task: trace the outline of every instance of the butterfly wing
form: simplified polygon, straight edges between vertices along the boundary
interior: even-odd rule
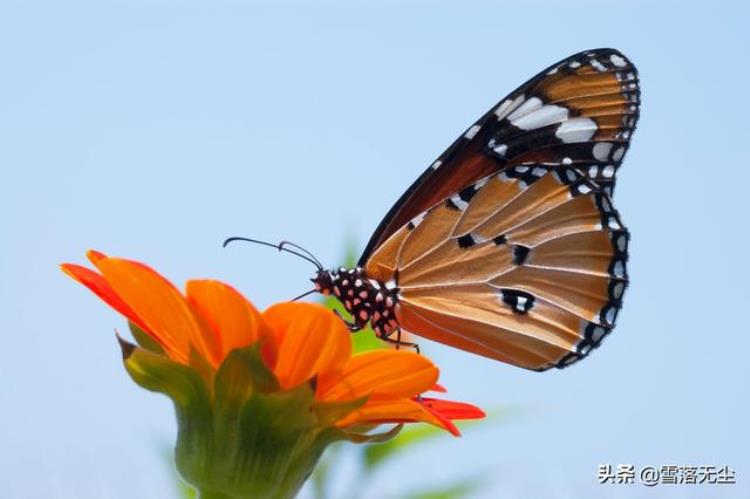
[[[640,91],[636,69],[624,55],[614,49],[594,49],[576,54],[549,67],[522,85],[485,114],[462,135],[415,181],[390,210],[374,233],[358,263],[363,267],[372,253],[395,232],[417,215],[476,181],[517,164],[570,165],[610,195],[614,187],[616,171],[620,166],[639,115]]]
[[[626,270],[628,234],[605,192],[572,167],[549,167],[542,165],[520,165],[480,180],[423,213],[397,231],[374,252],[366,267],[367,274],[382,281],[395,280],[400,291],[396,313],[400,326],[406,331],[462,349],[522,367],[537,370],[566,366],[586,356],[613,329],[627,282]]]

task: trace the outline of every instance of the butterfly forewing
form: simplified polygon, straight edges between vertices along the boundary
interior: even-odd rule
[[[460,192],[478,180],[520,164],[571,166],[605,192],[612,193],[616,173],[626,151],[639,114],[640,91],[636,68],[621,53],[612,49],[595,49],[574,55],[544,70],[503,99],[463,133],[417,180],[393,206],[371,238],[360,260],[360,265],[364,265],[374,251],[396,231],[418,215],[452,195],[462,198]]]
[[[574,168],[565,166],[519,165],[482,179],[416,217],[397,231],[375,251],[367,263],[367,274],[383,281],[397,280],[400,300],[396,312],[399,323],[404,330],[472,352],[526,368],[538,370],[566,366],[586,356],[614,326],[627,280],[626,268],[628,235],[611,203],[609,196]]]

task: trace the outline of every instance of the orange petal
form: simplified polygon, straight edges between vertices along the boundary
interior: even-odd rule
[[[433,391],[442,393],[446,393],[447,391],[447,389],[443,386],[437,383],[432,387],[433,388],[429,391]]]
[[[96,250],[91,249],[87,251],[86,255],[89,260],[92,264],[96,266],[97,262],[108,257],[105,254]]]
[[[319,381],[317,392],[319,400],[345,400],[356,399],[370,394],[409,398],[420,394],[432,388],[438,379],[439,371],[429,359],[416,353],[400,350],[375,350],[353,356],[340,373],[322,377]]]
[[[457,428],[447,419],[436,416],[433,412],[414,400],[401,398],[395,399],[389,398],[369,401],[361,408],[355,411],[336,423],[336,426],[343,427],[358,424],[368,423],[375,424],[421,422],[426,422],[447,430],[456,436],[460,435]]]
[[[188,359],[191,345],[208,360],[210,351],[206,344],[202,330],[187,301],[173,285],[154,270],[142,263],[116,258],[99,258],[94,263],[112,288],[138,315],[164,346],[167,353],[176,360],[186,363]]]
[[[256,342],[261,339],[269,338],[272,333],[270,328],[257,309],[234,288],[221,282],[213,280],[191,280],[186,283],[186,294],[193,308],[205,322],[212,333],[212,340],[216,346],[216,364],[220,363],[233,349],[247,346]]]
[[[273,329],[277,345],[277,360],[273,370],[284,389],[296,386],[311,379],[315,376],[340,370],[351,355],[351,341],[350,334],[343,323],[332,311],[318,304],[289,302],[275,305],[266,310],[263,316]]]
[[[486,416],[485,412],[481,409],[471,404],[460,402],[422,397],[419,401],[433,411],[451,420],[481,419]]]
[[[115,310],[123,315],[156,340],[158,340],[149,329],[138,315],[133,311],[131,307],[120,298],[100,274],[82,266],[70,263],[61,265],[61,270],[77,281],[85,286]]]

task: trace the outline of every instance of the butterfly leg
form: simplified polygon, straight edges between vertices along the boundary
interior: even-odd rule
[[[380,340],[381,339],[386,342],[391,343],[396,345],[396,350],[400,349],[400,346],[404,346],[412,348],[416,351],[417,354],[421,354],[419,344],[412,342],[407,342],[401,340],[402,329],[398,328],[395,333],[396,333],[396,337],[394,340],[391,336],[393,335],[386,335],[380,336]]]
[[[359,332],[362,328],[362,326],[355,323],[356,322],[351,322],[345,319],[341,313],[337,310],[333,310],[334,314],[340,318],[344,323],[351,333]]]

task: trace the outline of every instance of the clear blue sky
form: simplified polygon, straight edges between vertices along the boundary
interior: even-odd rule
[[[478,116],[532,74],[570,53],[601,46],[618,47],[639,66],[643,89],[642,118],[620,177],[616,203],[632,233],[631,285],[616,333],[588,360],[566,371],[535,374],[429,344],[426,350],[440,365],[452,396],[488,407],[513,407],[513,417],[459,440],[445,439],[406,458],[377,477],[375,499],[472,473],[484,475],[490,485],[480,497],[613,498],[636,497],[748,497],[750,398],[748,394],[750,330],[743,314],[750,308],[747,203],[750,174],[748,71],[750,13],[746,2],[550,1],[212,2],[142,1],[42,2],[5,0],[0,7],[0,164],[2,349],[0,367],[0,498],[163,498],[170,494],[170,478],[154,446],[173,440],[174,422],[169,401],[137,388],[124,373],[112,331],[125,323],[55,268],[60,261],[82,261],[88,247],[149,262],[178,283],[190,277],[216,277],[234,283],[261,307],[308,289],[309,265],[259,248],[220,249],[222,238],[236,234],[300,241],[331,266],[338,263],[347,234],[355,234],[360,248],[387,209],[420,171]],[[602,487],[594,478],[598,463],[730,465],[737,470],[739,485],[719,487]]]

